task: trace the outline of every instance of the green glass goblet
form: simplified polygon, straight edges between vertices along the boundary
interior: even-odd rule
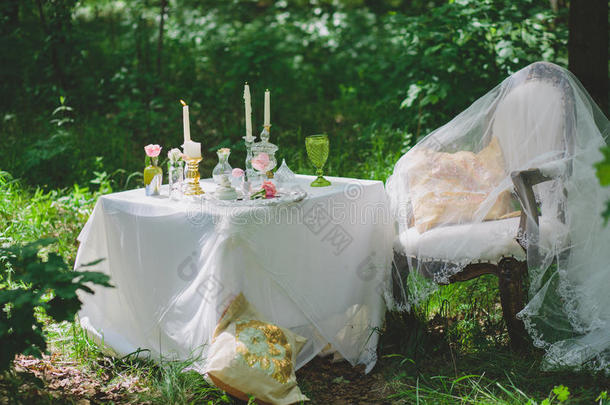
[[[309,159],[316,169],[316,174],[318,177],[309,185],[312,187],[321,187],[330,186],[332,183],[323,177],[323,167],[328,159],[329,151],[329,140],[327,135],[312,135],[305,138],[305,142],[307,154]]]

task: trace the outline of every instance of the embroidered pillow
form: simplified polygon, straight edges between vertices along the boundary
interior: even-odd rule
[[[305,343],[306,339],[278,326],[268,323],[248,302],[241,293],[231,303],[221,318],[215,330],[208,356],[206,371],[214,384],[237,398],[247,401],[250,395],[256,397],[258,403],[263,403],[283,405],[309,400],[298,388],[294,367],[297,355]]]
[[[408,173],[410,194],[415,226],[420,233],[440,225],[466,223],[472,221],[482,209],[485,220],[497,219],[519,214],[511,212],[511,193],[507,190],[493,196],[494,190],[507,175],[504,171],[504,162],[498,139],[493,137],[488,146],[478,153],[463,151],[453,153],[439,152],[424,148],[413,150],[409,155]]]

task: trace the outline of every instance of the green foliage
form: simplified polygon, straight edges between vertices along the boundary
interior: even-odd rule
[[[422,136],[450,119],[514,71],[537,59],[566,64],[567,27],[564,10],[554,14],[546,2],[527,0],[442,0],[424,1],[388,0],[372,2],[359,0],[239,1],[208,0],[171,3],[165,25],[162,50],[157,50],[159,5],[141,0],[128,2],[90,0],[77,3],[67,0],[43,3],[42,14],[33,0],[26,0],[20,4],[18,20],[6,25],[6,35],[1,41],[0,87],[5,96],[0,103],[0,128],[4,146],[0,152],[3,169],[29,182],[50,187],[64,187],[87,182],[96,168],[96,158],[103,156],[107,174],[122,169],[129,173],[142,170],[142,145],[159,142],[166,151],[182,142],[180,98],[190,102],[193,139],[204,142],[203,176],[215,165],[213,152],[220,146],[233,147],[232,166],[241,166],[244,159],[242,87],[246,80],[252,86],[255,129],[262,122],[262,91],[272,89],[272,140],[280,146],[279,156],[300,172],[313,173],[304,153],[304,136],[323,132],[330,135],[331,153],[327,167],[331,175],[386,179],[398,157]]]
[[[75,185],[68,189],[45,191],[39,188],[34,189],[26,186],[12,177],[9,173],[0,171],[0,243],[4,246],[19,243],[25,243],[34,241],[40,238],[54,238],[58,241],[51,247],[69,262],[75,258],[77,245],[75,243],[77,236],[90,214],[97,198],[100,194],[122,189],[117,185],[119,176],[112,177],[106,174],[100,161],[99,167],[100,175],[91,181],[98,184],[97,190],[87,187]]]
[[[551,392],[549,396],[540,402],[540,405],[551,405],[557,403],[562,403],[568,400],[570,393],[568,388],[562,385],[554,387]],[[527,403],[527,405],[538,405],[538,402],[531,399]]]
[[[15,355],[20,353],[39,356],[47,347],[42,328],[44,324],[37,315],[39,310],[58,322],[72,320],[82,304],[77,295],[78,291],[93,293],[87,283],[110,287],[108,276],[102,273],[87,271],[72,272],[62,257],[53,252],[45,252],[45,258],[41,258],[41,251],[51,244],[54,240],[43,239],[26,245],[17,245],[0,249],[0,258],[3,264],[0,285],[0,345],[3,349],[0,353],[0,372],[9,369]]]
[[[142,401],[158,404],[192,404],[196,403],[221,404],[232,404],[235,402],[224,392],[205,381],[203,375],[193,370],[184,372],[192,365],[192,361],[184,362],[166,362],[155,370],[151,370],[153,378],[151,382],[151,390],[149,393],[142,395]]]
[[[599,178],[601,186],[610,186],[610,147],[607,146],[601,149],[601,150],[604,155],[604,159],[600,162],[596,163],[595,166],[597,170],[597,177]],[[606,225],[610,217],[610,200],[606,202],[606,211],[602,214],[605,219]]]
[[[554,387],[553,392],[553,393],[560,402],[565,402],[568,398],[570,394],[569,389],[562,385],[561,385]]]
[[[604,160],[598,162],[595,166],[597,169],[597,175],[600,181],[601,185],[606,186],[610,186],[610,147],[605,147],[601,149],[604,155]]]

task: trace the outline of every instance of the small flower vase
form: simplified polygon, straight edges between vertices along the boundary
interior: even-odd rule
[[[146,196],[155,196],[160,194],[160,189],[162,182],[163,173],[162,168],[157,165],[158,157],[147,157],[146,161],[147,165],[144,170],[143,175]]]
[[[230,148],[222,148],[217,151],[219,162],[214,168],[212,174],[213,179],[216,185],[220,186],[222,183],[222,177],[225,176],[229,180],[232,176],[232,169],[228,162],[230,152]]]
[[[174,162],[168,162],[168,171],[169,193],[169,198],[172,200],[177,200],[181,199],[182,195],[182,189],[184,177],[183,160],[179,160]]]

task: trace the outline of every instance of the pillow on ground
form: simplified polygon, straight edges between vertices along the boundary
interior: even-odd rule
[[[484,220],[498,219],[511,215],[511,192],[503,191],[493,198],[492,192],[506,177],[502,152],[498,140],[494,137],[484,149],[477,153],[462,151],[453,153],[439,152],[424,148],[415,149],[410,153],[407,171],[409,180],[409,189],[414,218],[414,224],[420,234],[438,225],[468,223],[473,220],[484,203],[490,204],[484,211]]]
[[[221,318],[215,330],[208,356],[206,371],[214,384],[234,396],[247,401],[250,395],[256,397],[257,403],[282,405],[309,400],[301,392],[297,385],[294,367],[297,355],[307,340],[285,329],[269,323],[248,303],[243,294],[239,294],[231,303]]]

